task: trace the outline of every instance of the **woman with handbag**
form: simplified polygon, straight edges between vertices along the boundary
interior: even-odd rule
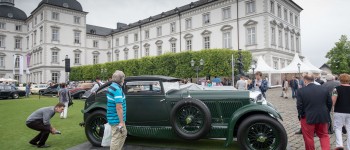
[[[66,84],[64,83],[61,84],[61,88],[58,92],[59,100],[59,102],[64,104],[65,106],[64,111],[61,113],[60,118],[63,119],[67,118],[68,109],[69,105],[68,104],[70,100],[70,95],[69,91],[66,87]]]
[[[342,129],[345,125],[346,130],[350,130],[350,108],[349,110],[350,104],[350,84],[349,86],[350,80],[350,75],[348,74],[341,74],[339,77],[341,85],[336,87],[332,93],[332,98],[334,109],[333,120],[333,124],[335,132],[336,138],[336,149],[344,149],[342,137]],[[350,133],[347,133],[347,145],[346,149],[350,150]]]

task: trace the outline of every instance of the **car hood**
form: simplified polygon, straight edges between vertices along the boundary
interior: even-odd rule
[[[231,86],[214,86],[210,87],[196,84],[192,83],[187,83],[189,84],[180,85],[180,89],[192,91],[202,91],[209,90],[226,91],[233,91],[238,90],[235,87]],[[249,91],[249,97],[253,99],[255,99],[262,93],[259,91]]]

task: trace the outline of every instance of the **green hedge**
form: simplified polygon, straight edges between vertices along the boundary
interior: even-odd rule
[[[90,80],[95,79],[96,76],[100,76],[101,78],[106,79],[112,75],[115,70],[122,70],[127,76],[148,75],[160,75],[171,76],[181,78],[187,78],[196,77],[196,73],[191,67],[190,62],[192,59],[196,61],[196,65],[199,65],[199,60],[202,59],[204,60],[203,70],[199,72],[199,76],[203,77],[208,75],[213,76],[224,76],[228,77],[232,75],[231,62],[232,53],[237,63],[238,54],[238,50],[218,49],[212,49],[210,50],[193,51],[189,51],[178,53],[167,53],[160,56],[144,57],[140,59],[136,59],[120,61],[110,62],[102,64],[90,65],[75,67],[71,68],[70,76],[70,80],[73,81]],[[252,59],[251,53],[248,51],[242,51],[243,62],[245,71],[249,70],[250,63]],[[102,74],[101,68],[106,68],[107,72]],[[235,66],[235,74],[237,74],[237,66]]]

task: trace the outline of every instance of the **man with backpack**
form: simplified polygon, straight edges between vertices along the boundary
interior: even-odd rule
[[[93,93],[95,93],[98,89],[98,88],[105,83],[101,82],[101,79],[98,77],[97,76],[95,82],[96,80],[96,82],[93,87],[90,91]]]
[[[268,89],[268,81],[267,81],[264,79],[262,79],[262,73],[259,71],[258,70],[255,74],[255,80],[253,80],[251,84],[250,84],[248,89],[251,90],[256,91],[260,91],[264,97],[265,99],[266,97],[265,93]]]

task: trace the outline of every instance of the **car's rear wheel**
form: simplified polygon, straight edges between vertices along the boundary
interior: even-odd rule
[[[201,138],[208,134],[211,127],[211,115],[210,111],[206,105],[201,101],[196,99],[191,99],[187,98],[180,101],[175,104],[170,114],[170,118],[172,127],[178,136],[183,139],[190,140],[196,140]]]
[[[14,93],[12,96],[13,99],[18,99],[19,98],[19,94],[18,93]]]
[[[260,115],[254,115],[249,117],[242,122],[238,128],[237,139],[240,145],[240,149],[245,150],[279,150],[286,149],[287,145],[287,135],[285,130],[278,120],[268,116],[258,114]]]
[[[78,98],[81,99],[82,99],[83,93],[82,92],[80,93],[79,94]]]
[[[101,144],[104,132],[104,124],[108,123],[107,122],[106,116],[106,112],[102,110],[98,110],[91,113],[86,120],[85,125],[85,133],[87,138],[93,146],[101,146]]]

